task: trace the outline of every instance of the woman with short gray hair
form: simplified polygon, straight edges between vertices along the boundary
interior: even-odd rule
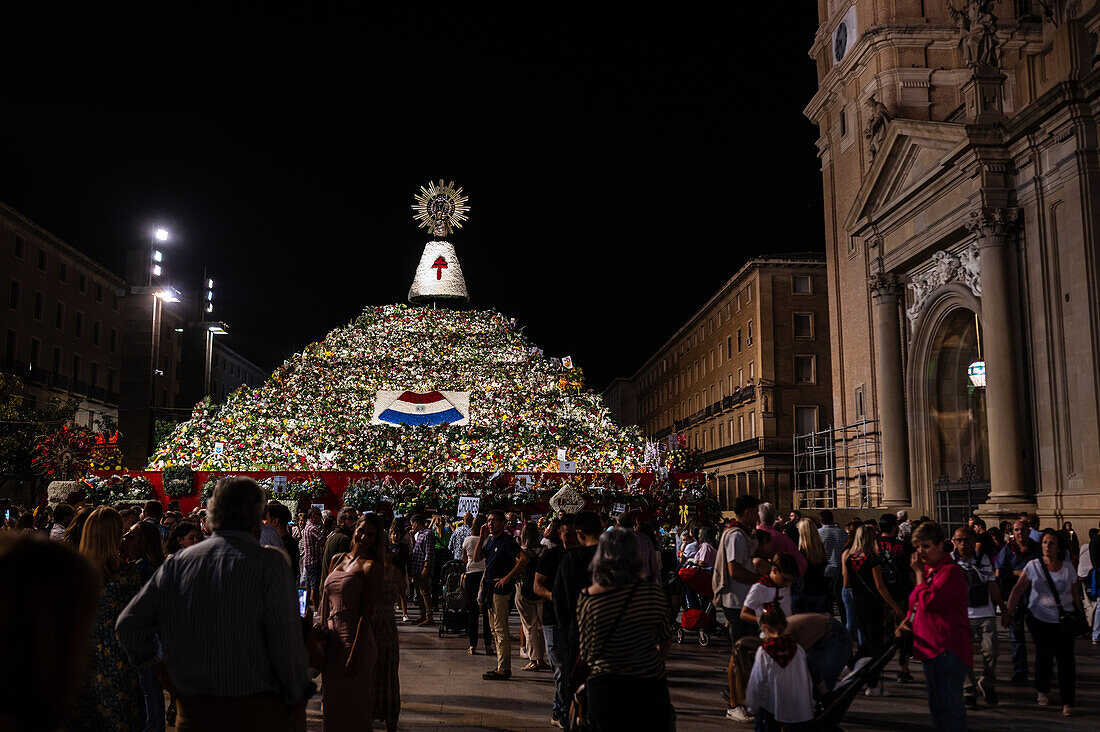
[[[635,532],[616,528],[601,534],[598,547],[590,566],[594,584],[581,592],[577,612],[581,653],[590,670],[585,689],[588,707],[587,720],[592,730],[631,729],[666,730],[673,728],[674,713],[669,698],[664,659],[668,651],[671,628],[670,607],[659,584],[641,580],[642,564]]]

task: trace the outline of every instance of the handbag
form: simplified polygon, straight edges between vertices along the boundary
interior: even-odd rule
[[[586,683],[590,670],[578,647],[577,656],[571,674],[571,680],[574,691],[567,718],[568,725],[567,729],[573,732],[585,732],[589,731],[588,718],[588,707],[586,689]],[[623,604],[600,649],[596,654],[597,658],[602,652],[619,626],[641,581],[636,580]]]
[[[1082,636],[1091,631],[1085,619],[1084,613],[1073,607],[1069,612],[1063,609],[1057,589],[1050,573],[1041,557],[1038,562],[1050,587],[1059,615],[1058,625],[1062,631],[1068,633],[1073,637]]]

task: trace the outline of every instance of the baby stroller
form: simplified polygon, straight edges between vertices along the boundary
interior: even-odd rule
[[[852,703],[869,681],[878,676],[901,647],[903,641],[896,638],[877,655],[867,659],[863,659],[855,664],[854,670],[838,681],[836,687],[819,701],[811,729],[822,732],[834,732],[840,729],[840,724]]]
[[[439,594],[442,599],[442,621],[439,626],[439,636],[442,637],[447,634],[454,634],[458,635],[466,633],[468,616],[466,592],[463,586],[462,580],[465,570],[464,564],[459,560],[450,560],[443,564],[440,574],[440,581]]]
[[[701,646],[707,646],[713,636],[723,632],[715,621],[716,609],[714,605],[710,571],[699,567],[688,566],[679,570],[678,578],[683,589],[683,598],[685,606],[680,618],[680,623],[676,630],[677,642],[682,644],[686,631],[698,633],[698,639]]]

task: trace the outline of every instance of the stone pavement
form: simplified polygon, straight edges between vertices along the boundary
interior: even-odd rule
[[[402,709],[400,730],[549,730],[549,700],[552,695],[552,678],[549,672],[525,672],[518,670],[527,663],[518,656],[518,618],[512,613],[513,679],[507,682],[485,682],[480,675],[496,663],[485,655],[467,656],[465,636],[450,635],[439,639],[437,627],[419,628],[400,622]],[[1081,639],[1077,647],[1077,717],[1063,719],[1055,681],[1050,708],[1037,707],[1034,689],[1001,685],[998,689],[1001,699],[997,707],[982,705],[967,714],[970,730],[1100,730],[1100,649]],[[668,663],[670,691],[678,716],[678,729],[682,732],[701,730],[751,730],[753,726],[726,721],[721,690],[725,688],[729,645],[720,639],[703,648],[688,634],[683,645],[674,644]],[[844,730],[931,730],[920,663],[911,666],[918,682],[904,685],[890,682],[885,685],[892,696],[880,698],[859,697],[853,704],[843,726]],[[309,730],[321,730],[320,693],[309,703]],[[1000,669],[1005,677],[1010,676],[1007,636],[1002,633]],[[892,679],[898,666],[891,662],[886,679]]]

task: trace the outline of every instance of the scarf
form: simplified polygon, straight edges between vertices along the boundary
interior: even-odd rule
[[[786,668],[796,655],[798,646],[794,639],[786,635],[782,635],[774,638],[770,638],[764,642],[762,646],[765,652],[782,668]]]

